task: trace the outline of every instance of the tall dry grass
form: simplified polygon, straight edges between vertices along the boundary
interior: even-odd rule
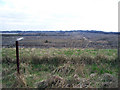
[[[94,55],[91,55],[92,52],[97,52],[97,50],[88,50],[70,49],[53,49],[55,48],[49,49],[37,49],[33,48],[35,49],[24,49],[20,50],[20,73],[25,77],[23,78],[25,79],[20,79],[21,81],[23,80],[23,84],[21,82],[17,82],[17,83],[21,83],[23,85],[21,87],[26,87],[24,86],[28,85],[28,87],[37,87],[33,85],[37,82],[39,82],[38,88],[39,87],[78,87],[100,87],[101,84],[101,83],[105,83],[98,78],[96,78],[107,73],[108,73],[115,77],[117,76],[118,69],[117,71],[118,65],[118,58],[115,56],[113,51],[111,52],[109,56],[106,54],[102,53],[98,53]],[[15,52],[10,51],[13,53],[9,54],[5,54],[4,52],[4,55],[2,59],[3,67],[3,82],[5,86],[3,87],[11,87],[12,85],[16,87],[20,87],[19,85],[13,85],[14,82],[15,84],[15,80],[18,80],[14,74],[15,72],[16,74],[16,58],[14,57],[15,53]],[[96,85],[95,80],[100,84],[100,85]]]

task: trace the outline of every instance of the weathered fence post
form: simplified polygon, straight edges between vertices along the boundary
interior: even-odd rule
[[[19,69],[19,50],[18,45],[18,41],[16,41],[16,56],[17,68],[17,73],[20,74]]]
[[[23,39],[23,37],[20,38],[19,37],[16,41],[16,57],[17,69],[17,73],[20,74],[19,65],[19,44],[18,46],[19,43],[17,42]]]

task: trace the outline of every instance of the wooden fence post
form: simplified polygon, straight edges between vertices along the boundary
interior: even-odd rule
[[[20,74],[19,69],[19,50],[18,45],[18,41],[16,41],[16,57],[17,69],[17,73]]]

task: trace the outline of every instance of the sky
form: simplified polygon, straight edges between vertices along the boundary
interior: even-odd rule
[[[65,31],[72,30],[96,30],[110,32],[118,32],[118,3],[120,0],[0,0],[0,30],[39,30],[44,31],[53,30],[51,31],[58,30],[67,30]]]

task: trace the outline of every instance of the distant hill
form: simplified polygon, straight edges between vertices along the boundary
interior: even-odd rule
[[[0,33],[39,33],[52,32],[64,32],[62,33],[67,32],[86,32],[87,34],[87,32],[91,33],[95,33],[108,34],[120,34],[120,32],[106,32],[102,31],[90,30],[72,30],[70,31],[0,31]]]

